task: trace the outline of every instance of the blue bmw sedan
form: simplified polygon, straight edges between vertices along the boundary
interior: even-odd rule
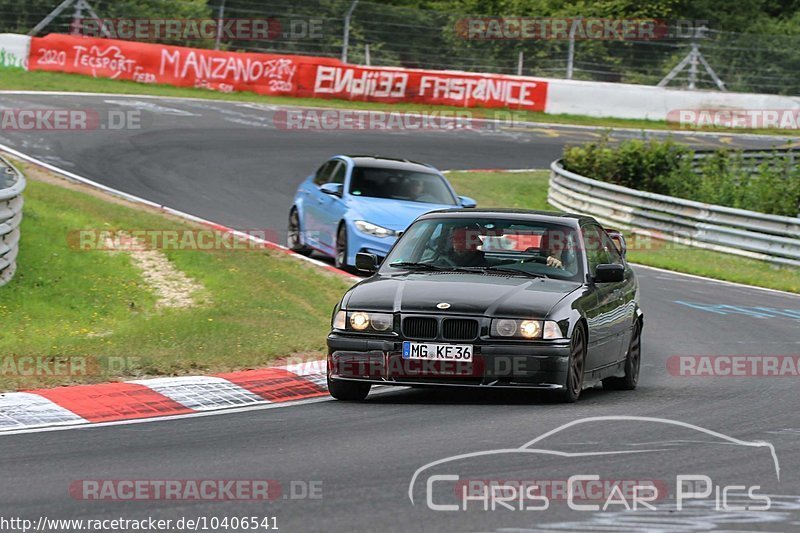
[[[346,269],[355,264],[355,255],[360,252],[374,254],[380,259],[384,258],[397,238],[418,216],[437,209],[459,207],[475,207],[476,203],[470,198],[457,195],[442,173],[430,165],[404,160],[371,156],[355,156],[337,155],[324,163],[315,173],[304,180],[297,190],[289,217],[286,245],[298,253],[309,254],[313,251],[334,258],[336,267]]]

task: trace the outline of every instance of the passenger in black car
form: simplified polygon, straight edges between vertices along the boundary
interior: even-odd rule
[[[465,227],[451,229],[450,247],[443,256],[446,262],[451,264],[448,266],[463,267],[487,267],[489,265],[484,256],[484,252],[479,249],[481,241],[479,232]]]

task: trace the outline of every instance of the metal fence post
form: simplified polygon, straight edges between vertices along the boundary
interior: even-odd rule
[[[55,8],[43,19],[33,28],[28,32],[28,36],[35,36],[46,26],[60,14],[64,10],[72,4],[75,0],[65,0]]]
[[[581,22],[581,18],[579,17],[574,19],[571,26],[569,36],[569,40],[568,57],[567,66],[566,79],[572,79],[573,75],[574,67],[575,39],[575,34],[577,29],[577,25]]]
[[[74,4],[74,12],[73,19],[71,35],[80,35],[83,15],[82,14],[83,9],[83,5],[81,1],[79,1]]]
[[[358,0],[354,0],[351,5],[346,14],[344,21],[344,30],[342,52],[341,57],[341,61],[347,64],[349,41],[350,27],[350,23],[352,15],[356,7]]]
[[[689,69],[688,86],[689,90],[694,90],[696,87],[697,77],[698,57],[699,53],[698,46],[697,42],[693,42],[691,46]]]
[[[225,0],[221,0],[218,11],[217,24],[217,29],[214,49],[219,50],[221,41],[223,21],[224,16],[225,4]]]
[[[33,28],[26,34],[30,36],[35,36],[49,24],[69,6],[75,3],[74,19],[73,26],[76,31],[73,33],[81,34],[79,24],[84,8],[94,19],[101,20],[97,14],[86,0],[64,0]],[[104,24],[99,29],[105,38],[112,38]]]

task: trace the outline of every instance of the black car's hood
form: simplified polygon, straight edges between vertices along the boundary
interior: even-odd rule
[[[556,280],[464,273],[413,273],[408,275],[389,277],[377,276],[366,281],[353,288],[343,303],[345,308],[352,310],[385,311],[412,313],[438,313],[480,315],[528,318],[538,317],[543,318],[564,297],[580,287],[579,283]],[[445,310],[436,309],[439,303],[447,303],[451,306]]]

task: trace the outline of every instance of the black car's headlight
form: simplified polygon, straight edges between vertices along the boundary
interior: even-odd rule
[[[556,322],[551,321],[529,320],[505,319],[493,319],[491,323],[490,335],[493,337],[522,339],[539,339],[550,340],[563,338],[562,331]]]
[[[362,332],[373,332],[384,333],[393,330],[394,320],[393,314],[387,313],[381,313],[357,311],[347,311],[341,310],[336,313],[333,323],[333,328],[339,330],[348,330]]]

